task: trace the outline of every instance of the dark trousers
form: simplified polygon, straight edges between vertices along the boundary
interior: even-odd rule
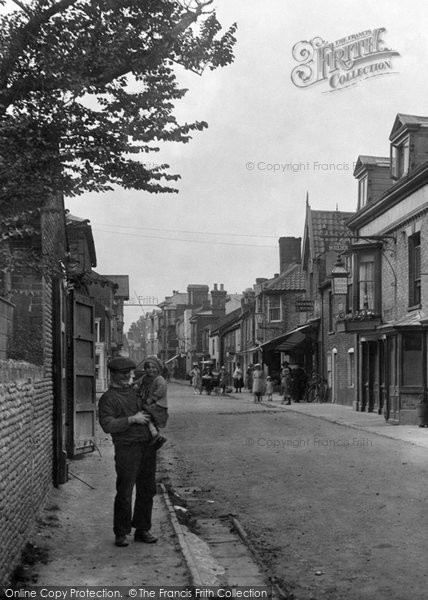
[[[116,495],[114,503],[114,525],[113,529],[116,536],[128,535],[131,531],[131,527],[148,531],[151,527],[151,521],[153,502],[153,498],[156,493],[156,449],[148,443],[141,442],[128,445],[115,447],[116,485]],[[132,512],[132,496],[135,485],[136,491],[133,514]]]

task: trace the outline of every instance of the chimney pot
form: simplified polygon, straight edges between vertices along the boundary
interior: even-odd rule
[[[218,289],[218,284],[216,283],[214,283],[214,291],[217,291]]]

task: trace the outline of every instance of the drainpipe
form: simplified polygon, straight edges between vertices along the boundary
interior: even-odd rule
[[[322,368],[319,369],[321,376],[325,378],[324,359],[324,295],[322,291],[321,294],[321,319],[320,323],[321,327],[321,350],[319,358],[321,364],[317,366]]]

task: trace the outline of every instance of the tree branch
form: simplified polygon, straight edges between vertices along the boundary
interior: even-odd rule
[[[196,10],[188,10],[168,34],[149,52],[139,54],[130,60],[127,56],[116,66],[106,65],[104,69],[88,78],[87,83],[97,86],[102,86],[130,73],[134,70],[142,71],[147,67],[163,59],[173,42],[182,33],[193,23],[197,21],[204,7],[214,0],[207,0],[207,2],[199,3]],[[0,71],[0,104],[5,108],[29,93],[43,90],[45,92],[56,89],[54,81],[50,88],[46,81],[32,78],[22,78],[7,89],[6,85],[8,72],[12,69],[14,61],[10,58],[6,67]],[[31,36],[35,34],[42,24],[52,15],[72,5],[76,0],[62,0],[43,13],[42,17],[29,21],[21,34],[22,42],[14,53],[14,60],[16,60],[29,41]]]
[[[32,78],[21,78],[8,88],[7,80],[17,60],[41,27],[49,18],[73,5],[78,0],[61,0],[41,13],[33,16],[21,30],[17,32],[15,41],[8,57],[2,60],[0,74],[0,105],[5,109],[18,99],[31,92],[46,91],[57,89],[53,81],[51,88],[46,81]],[[175,39],[187,29],[191,24],[196,22],[205,9],[214,0],[207,0],[203,2],[197,0],[197,7],[186,11],[182,18],[173,28],[150,52],[142,53],[130,59],[126,56],[119,64],[114,67],[109,64],[102,70],[88,78],[87,83],[97,86],[103,86],[136,70],[141,71],[147,67],[163,59]]]
[[[43,24],[47,22],[52,16],[61,12],[74,4],[78,0],[61,0],[42,12],[36,13],[29,13],[25,10],[26,14],[30,14],[30,18],[26,24],[22,26],[20,30],[16,31],[13,36],[13,40],[9,48],[8,55],[4,57],[1,62],[0,77],[0,89],[4,90],[7,85],[7,81],[19,57],[28,46],[31,40],[38,32]],[[17,4],[20,0],[14,0]]]
[[[15,4],[21,8],[28,16],[32,17],[33,15],[33,13],[19,0],[12,0]]]
[[[105,84],[113,81],[118,78],[128,74],[133,71],[133,67],[138,66],[139,71],[143,69],[147,66],[154,63],[157,59],[162,58],[168,50],[171,43],[193,23],[197,21],[201,13],[199,9],[195,11],[188,11],[171,31],[168,35],[166,39],[165,38],[156,45],[150,53],[142,54],[133,58],[131,64],[126,56],[124,61],[114,69],[108,67],[100,74],[99,74],[95,83]],[[214,0],[208,0],[209,3]]]

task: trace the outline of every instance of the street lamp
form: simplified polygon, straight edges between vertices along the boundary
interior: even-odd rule
[[[334,266],[330,275],[332,279],[332,290],[334,295],[346,295],[348,291],[348,282],[349,274],[342,260],[341,256],[338,256],[337,260]]]

